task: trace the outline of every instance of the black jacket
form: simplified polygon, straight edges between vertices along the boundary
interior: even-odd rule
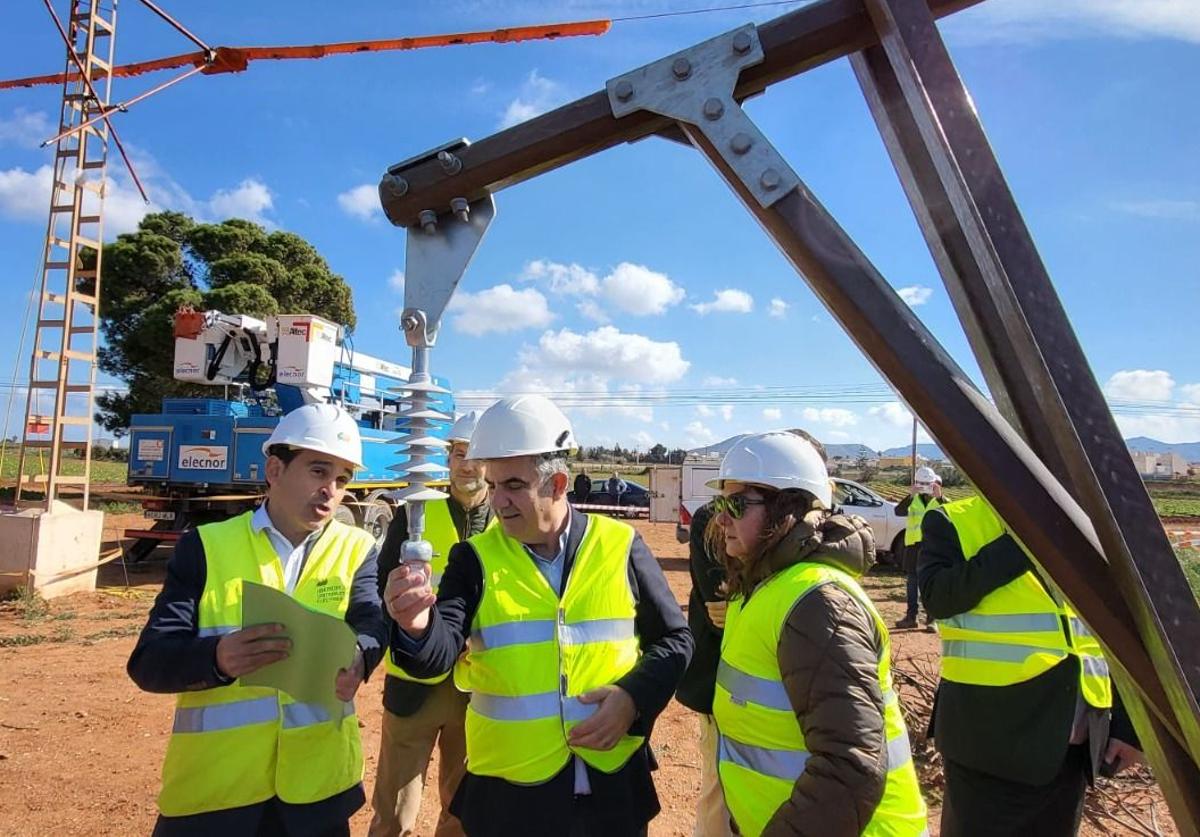
[[[434,687],[386,674],[383,693],[383,703],[386,710],[400,717],[409,717],[419,710]],[[389,573],[399,565],[402,544],[409,537],[406,507],[399,507],[389,527],[379,554],[378,566],[378,594],[382,600]],[[493,516],[488,503],[467,511],[451,496],[447,501],[451,519],[461,541],[483,531]],[[392,627],[392,620],[384,608],[384,617],[389,635]]]
[[[166,578],[127,665],[127,673],[140,689],[155,693],[175,693],[220,687],[233,682],[219,674],[216,667],[216,647],[221,637],[197,637],[197,610],[207,577],[206,555],[198,532],[193,530],[181,537],[168,564]],[[253,833],[267,806],[273,806],[290,835],[317,834],[342,824],[366,801],[361,784],[323,801],[302,805],[288,804],[275,799],[255,805],[223,811],[162,819],[157,834],[219,833],[230,831]],[[373,549],[354,576],[345,620],[354,630],[363,653],[367,677],[380,662],[388,638],[376,581],[377,557]]]
[[[937,746],[945,758],[1003,779],[1033,785],[1049,784],[1059,772],[1066,755],[1080,693],[1078,658],[1071,656],[1048,671],[1028,681],[1005,687],[980,686],[940,681],[930,726]],[[937,619],[946,619],[973,610],[986,595],[1018,578],[1033,566],[1024,552],[1008,534],[984,546],[970,561],[966,561],[956,531],[945,514],[931,513],[924,516],[918,568],[920,595],[930,615]],[[1137,747],[1138,739],[1114,689],[1113,715],[1089,712],[1089,742],[1094,775],[1110,735]]]
[[[616,683],[630,695],[639,713],[629,732],[649,740],[655,720],[670,699],[692,653],[692,639],[682,613],[656,560],[639,535],[635,535],[630,550],[629,577],[635,598],[635,624],[642,652],[637,666]],[[469,769],[450,808],[473,837],[506,837],[513,834],[558,836],[571,820],[574,803],[573,759],[558,775],[539,785],[516,785],[497,778],[473,775]],[[394,661],[417,677],[431,677],[453,668],[483,594],[483,569],[471,545],[463,543],[453,547],[427,633],[416,641],[393,628],[391,646]],[[637,833],[660,810],[650,773],[655,763],[647,745],[643,747],[619,770],[610,775],[588,767],[593,814],[602,818],[600,833],[620,835]],[[567,583],[589,516],[574,510],[567,540],[563,584]]]
[[[679,702],[696,712],[708,715],[712,715],[716,675],[719,662],[723,631],[710,621],[705,604],[723,600],[724,596],[718,591],[726,576],[724,567],[710,555],[705,542],[705,531],[712,517],[712,505],[710,501],[696,510],[690,526],[689,549],[689,567],[692,583],[688,606],[688,624],[693,636],[695,649],[675,695]]]

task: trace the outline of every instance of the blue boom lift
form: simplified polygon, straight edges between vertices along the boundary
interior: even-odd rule
[[[162,413],[131,416],[128,484],[142,487],[144,514],[153,524],[147,528],[125,530],[125,537],[133,539],[125,558],[139,561],[160,544],[173,542],[193,526],[231,517],[257,505],[263,495],[265,459],[261,447],[282,415],[302,405],[319,401],[340,403],[356,417],[363,437],[365,468],[357,472],[337,518],[382,537],[393,516],[396,492],[407,485],[407,456],[397,435],[417,430],[436,446],[449,430],[447,421],[403,417],[399,408],[409,402],[404,394],[411,374],[407,367],[352,351],[337,325],[314,315],[276,315],[264,321],[249,316],[183,310],[175,316],[175,379],[225,388],[223,398],[164,398]],[[442,416],[454,416],[454,405],[447,380],[434,378],[436,392],[428,393],[432,409]],[[240,391],[237,399],[227,397],[231,387]]]

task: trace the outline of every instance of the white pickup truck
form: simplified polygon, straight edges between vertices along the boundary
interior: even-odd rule
[[[848,512],[863,517],[872,528],[880,560],[886,562],[902,548],[906,517],[896,515],[894,503],[883,498],[870,489],[856,482],[835,477],[835,502]],[[685,463],[679,468],[677,535],[679,542],[687,542],[692,517],[698,508],[710,500],[717,492],[705,485],[705,481],[716,478],[719,467],[717,463]],[[662,474],[663,479],[651,481],[661,483],[661,488],[652,487],[652,496],[668,499],[670,490],[668,474]]]

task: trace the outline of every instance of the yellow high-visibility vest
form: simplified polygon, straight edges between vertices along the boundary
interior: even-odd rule
[[[447,565],[450,549],[459,542],[459,535],[451,517],[448,500],[425,502],[425,526],[424,539],[431,543],[434,553],[430,568],[432,589],[435,595]],[[385,656],[385,670],[388,675],[402,679],[429,685],[441,683],[448,677],[448,673],[429,678],[417,678],[408,674],[399,666],[394,663],[390,651]]]
[[[1082,696],[1090,706],[1105,709],[1112,706],[1112,690],[1107,661],[1097,640],[1065,599],[1060,605],[1034,573],[1029,571],[984,597],[971,611],[938,622],[942,643],[941,674],[948,681],[982,686],[1010,686],[1041,675],[1073,654],[1079,658]],[[944,505],[935,512],[943,514],[955,528],[966,561],[1006,532],[1002,521],[981,497],[973,497]]]
[[[927,505],[919,494],[914,494],[907,509],[905,536],[905,545],[910,546],[920,543],[922,539],[921,524],[926,512],[941,505],[942,501],[932,496]]]
[[[884,699],[884,720],[888,765],[884,794],[863,834],[873,837],[916,837],[926,832],[926,813],[910,751],[909,740],[890,672],[890,640],[887,628],[868,597],[851,575],[823,564],[801,562],[779,571],[756,589],[747,603],[741,596],[731,602],[727,613],[713,707],[719,734],[718,770],[726,801],[741,834],[754,837],[761,834],[777,810],[787,801],[809,758],[802,730],[786,692],[778,660],[778,647],[784,625],[798,601],[817,585],[834,584],[851,595],[870,615],[884,644],[878,662],[879,685]]]
[[[641,655],[635,627],[635,599],[628,577],[633,528],[624,523],[591,515],[560,599],[524,548],[498,525],[468,539],[479,558],[483,575],[483,596],[473,618],[466,656],[454,668],[457,687],[472,694],[466,716],[467,764],[472,773],[524,784],[539,784],[559,773],[574,752],[588,764],[607,773],[620,769],[643,743],[644,737],[624,735],[610,751],[571,747],[566,740],[570,730],[595,712],[597,704],[584,705],[577,698],[585,692],[614,683],[632,669]]]
[[[359,729],[352,702],[345,705],[345,717],[332,718],[323,706],[298,702],[276,689],[235,684],[179,694],[163,769],[163,786],[157,801],[165,816],[181,816],[239,807],[275,798],[298,804],[321,801],[352,787],[362,779],[363,765]],[[237,517],[198,528],[206,559],[206,581],[197,612],[198,637],[218,636],[241,629],[242,583],[246,580],[285,590],[284,568],[266,533],[251,529],[252,511]],[[367,532],[331,520],[312,547],[292,595],[294,599],[313,610],[344,619],[355,574],[375,544]]]

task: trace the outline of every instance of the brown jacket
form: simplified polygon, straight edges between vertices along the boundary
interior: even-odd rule
[[[777,653],[786,691],[797,716],[810,757],[789,798],[766,825],[765,837],[788,835],[819,835],[823,837],[858,835],[863,831],[882,798],[888,767],[882,696],[878,681],[878,661],[884,643],[872,618],[852,596],[833,584],[816,588],[798,602],[784,626]],[[785,568],[801,561],[825,563],[859,577],[875,562],[872,531],[861,518],[814,511],[761,559],[756,575],[758,583]]]

